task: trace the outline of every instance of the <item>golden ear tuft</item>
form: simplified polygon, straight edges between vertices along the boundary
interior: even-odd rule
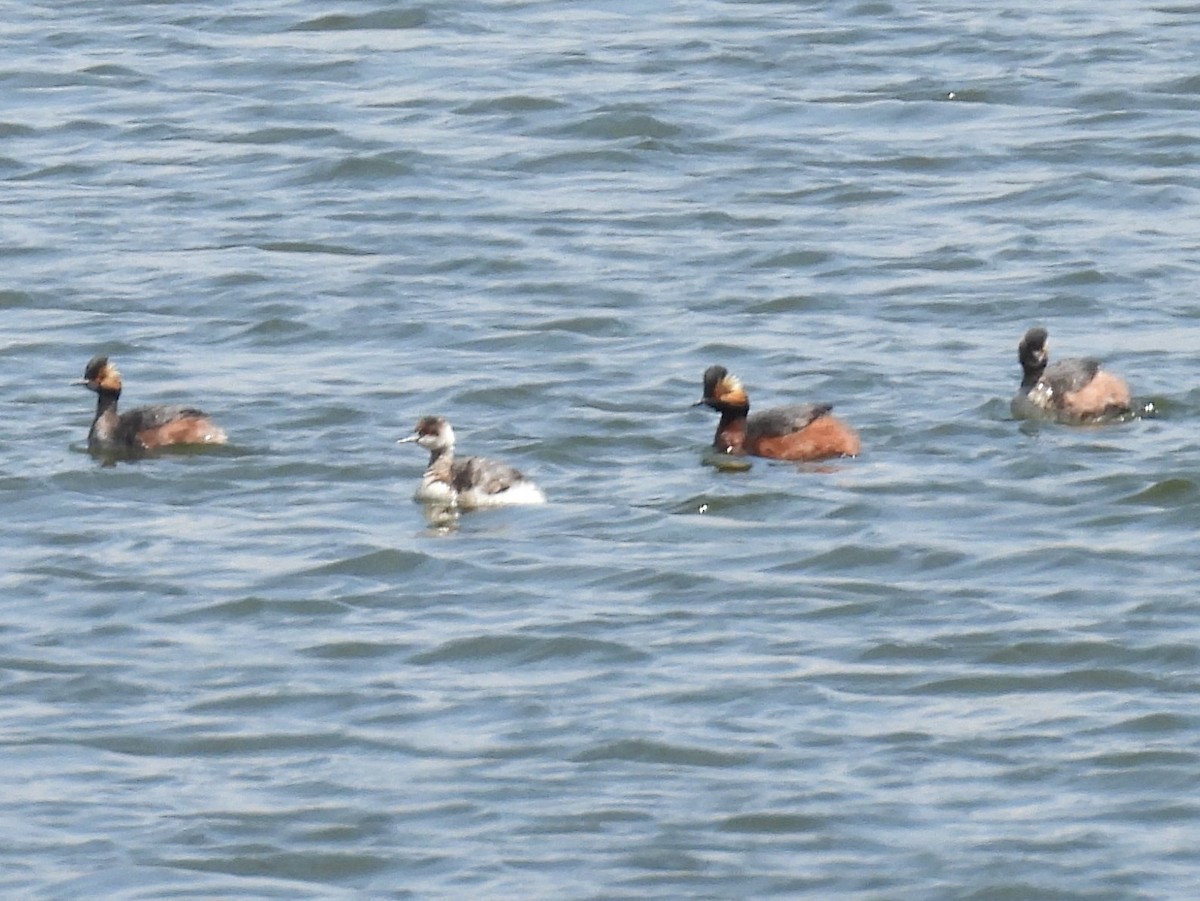
[[[715,385],[714,396],[719,402],[734,405],[743,405],[749,402],[743,385],[740,380],[732,374],[727,374]]]

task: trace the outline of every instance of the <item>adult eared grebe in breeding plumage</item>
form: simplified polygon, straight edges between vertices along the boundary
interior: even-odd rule
[[[121,375],[113,363],[105,356],[95,356],[86,366],[83,380],[76,382],[95,392],[98,398],[96,412],[88,437],[88,451],[101,454],[135,456],[166,446],[222,444],[227,441],[227,434],[201,410],[181,405],[162,405],[146,406],[118,414],[118,402],[122,389]]]
[[[1065,359],[1048,365],[1047,331],[1041,327],[1029,329],[1019,344],[1018,357],[1023,370],[1023,380],[1010,408],[1016,418],[1053,418],[1070,423],[1091,423],[1115,418],[1131,412],[1131,400],[1128,386],[1121,378],[1101,369],[1101,363],[1094,359]]]
[[[858,456],[862,444],[854,430],[831,414],[832,406],[824,404],[801,404],[773,408],[749,415],[750,401],[741,381],[721,366],[710,366],[704,374],[703,397],[695,404],[708,406],[722,414],[714,439],[714,448],[722,453],[741,454],[792,461],[814,461],[843,456]]]
[[[546,497],[535,484],[516,469],[504,463],[482,457],[469,457],[458,459],[454,457],[455,436],[449,422],[443,417],[427,416],[419,419],[413,434],[397,442],[402,443],[414,442],[430,452],[429,463],[414,497],[419,502],[467,508],[490,506],[545,503]]]

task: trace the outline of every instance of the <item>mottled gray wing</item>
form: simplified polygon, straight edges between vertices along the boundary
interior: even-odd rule
[[[131,429],[133,433],[138,433],[147,429],[154,429],[180,418],[205,418],[207,414],[197,409],[181,405],[155,405],[135,409],[121,414],[122,427]]]
[[[1055,396],[1061,398],[1063,394],[1075,392],[1083,388],[1095,377],[1101,366],[1098,360],[1087,358],[1070,358],[1052,363],[1044,372],[1040,380],[1051,387]]]
[[[746,420],[746,441],[786,435],[799,431],[821,416],[832,410],[832,405],[824,404],[800,404],[774,408],[753,414]]]
[[[457,491],[463,492],[473,488],[488,494],[494,494],[505,490],[523,479],[523,475],[516,469],[501,462],[482,457],[469,457],[453,461],[452,479],[454,487]]]

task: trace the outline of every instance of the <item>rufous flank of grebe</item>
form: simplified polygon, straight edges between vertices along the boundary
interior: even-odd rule
[[[88,448],[92,453],[135,456],[161,448],[172,446],[222,444],[227,441],[227,433],[202,411],[185,405],[156,405],[140,407],[123,413],[118,411],[118,403],[122,390],[121,374],[107,356],[96,356],[87,363],[83,379],[77,382],[97,394],[96,412],[88,436]]]
[[[747,455],[791,461],[816,461],[833,458],[858,456],[862,443],[855,431],[831,413],[832,406],[827,404],[800,404],[777,407],[751,414],[748,395],[740,380],[721,366],[710,366],[704,374],[702,398],[694,405],[706,405],[721,414],[712,446],[722,453]]]
[[[1100,361],[1089,358],[1069,358],[1050,363],[1048,351],[1048,331],[1036,326],[1028,330],[1019,343],[1018,358],[1023,371],[1022,382],[1011,404],[1012,414],[1018,418],[1050,418],[1069,423],[1094,423],[1117,418],[1132,411],[1129,387],[1121,378],[1103,369]]]
[[[546,503],[546,497],[536,484],[510,465],[484,457],[468,457],[458,458],[454,456],[455,434],[449,422],[441,416],[426,416],[421,418],[410,436],[400,439],[398,443],[414,442],[430,452],[429,463],[413,498],[419,502],[463,508]]]

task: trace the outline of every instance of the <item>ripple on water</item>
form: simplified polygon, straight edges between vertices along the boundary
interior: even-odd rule
[[[709,767],[739,767],[753,760],[752,754],[719,752],[706,748],[665,743],[642,739],[624,739],[615,741],[599,743],[574,755],[573,759],[580,763],[594,763],[610,761],[668,766]]]
[[[795,834],[819,836],[825,833],[835,824],[836,820],[827,816],[798,814],[790,812],[764,812],[735,815],[724,820],[720,828],[731,832],[752,834],[775,835],[784,835]]]
[[[428,12],[422,7],[409,7],[403,9],[374,11],[358,14],[333,14],[315,17],[291,26],[289,30],[298,32],[321,31],[342,31],[403,30],[419,28],[429,23]]]
[[[570,661],[576,664],[635,664],[649,659],[647,655],[621,643],[570,637],[548,637],[521,635],[485,635],[454,640],[413,656],[409,662],[420,665],[443,664],[495,664],[498,660],[514,665],[526,665],[557,661]]]
[[[301,599],[286,600],[256,596],[202,603],[189,605],[163,616],[162,621],[169,623],[194,623],[208,621],[222,622],[249,619],[257,621],[268,620],[318,619],[344,614],[346,604],[340,600]]]
[[[409,573],[426,563],[430,558],[427,554],[417,551],[403,551],[393,548],[383,548],[306,569],[298,574],[303,576],[346,575],[367,577],[384,576],[392,577],[398,574]]]
[[[1162,479],[1139,491],[1121,499],[1121,503],[1144,505],[1159,507],[1174,507],[1193,502],[1198,492],[1198,486],[1192,478],[1175,476]]]

